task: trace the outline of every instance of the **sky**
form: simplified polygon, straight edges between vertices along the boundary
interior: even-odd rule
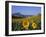
[[[41,13],[41,7],[29,6],[17,6],[13,5],[12,8],[12,14],[16,13],[20,13],[24,15],[36,15],[40,13]]]

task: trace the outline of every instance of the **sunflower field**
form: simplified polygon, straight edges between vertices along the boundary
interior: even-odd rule
[[[39,16],[30,16],[25,18],[21,18],[15,19],[17,18],[12,18],[12,31],[16,31],[27,30],[37,30],[41,29],[41,15],[37,15]]]

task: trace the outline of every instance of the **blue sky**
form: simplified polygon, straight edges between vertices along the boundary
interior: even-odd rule
[[[18,13],[20,13],[24,15],[36,15],[40,13],[41,13],[41,7],[29,6],[17,6],[13,5],[12,8],[12,14],[20,12]]]

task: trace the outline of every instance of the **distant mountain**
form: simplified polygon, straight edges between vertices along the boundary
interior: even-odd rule
[[[15,13],[11,15],[17,16],[21,16],[23,14],[19,13]]]
[[[22,17],[24,16],[20,13],[15,13],[11,15],[14,16]]]
[[[31,16],[33,15],[24,15],[20,13],[15,13],[13,14],[11,15],[13,16],[22,17],[26,17]]]

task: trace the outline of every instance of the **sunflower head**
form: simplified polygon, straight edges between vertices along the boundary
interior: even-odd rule
[[[37,28],[37,24],[33,22],[32,25],[33,29],[36,29]]]
[[[27,18],[26,20],[23,20],[22,24],[23,28],[28,29],[29,25],[29,22]]]

